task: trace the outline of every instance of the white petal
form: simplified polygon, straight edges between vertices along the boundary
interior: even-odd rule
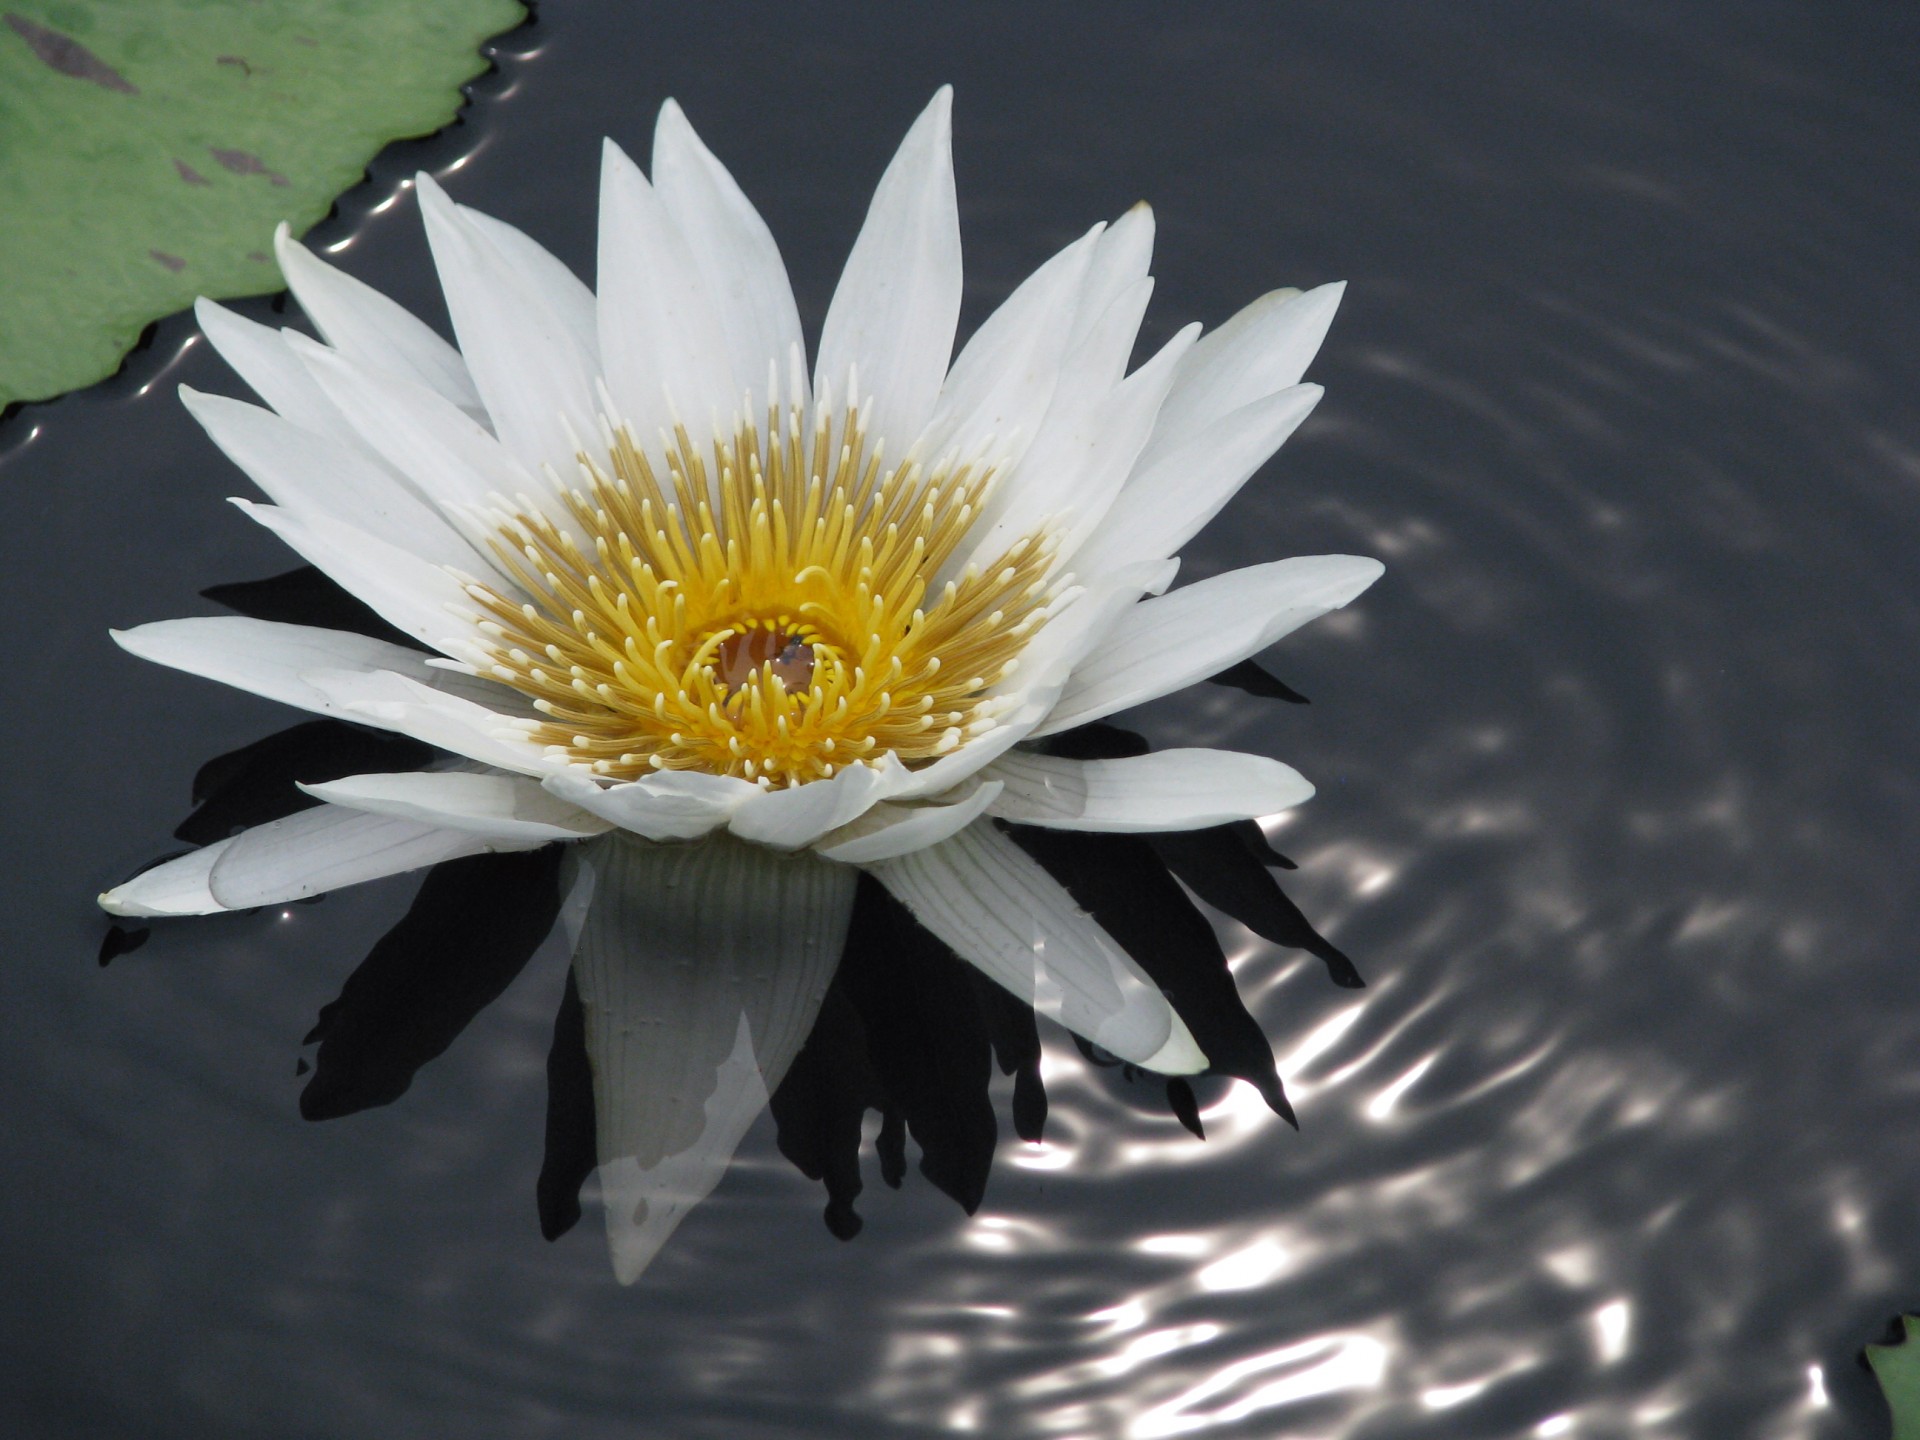
[[[702,453],[716,421],[727,423],[740,406],[742,391],[736,388],[725,335],[700,270],[665,205],[639,169],[610,139],[603,144],[598,243],[598,331],[607,387],[638,444],[651,447],[659,430],[684,423]],[[765,384],[765,360],[751,383]]]
[[[663,772],[645,779],[603,787],[577,770],[565,769],[549,774],[543,782],[551,793],[632,833],[654,841],[687,840],[701,837],[724,825],[745,802],[761,793],[757,786],[739,778],[692,772]]]
[[[301,676],[343,717],[393,730],[488,766],[514,773],[543,776],[563,765],[529,737],[529,722],[388,671],[312,670]]]
[[[215,350],[274,411],[305,430],[343,440],[358,439],[344,417],[319,388],[299,358],[290,349],[285,332],[252,321],[204,297],[194,302],[195,317]]]
[[[966,798],[949,804],[898,805],[882,801],[814,846],[815,853],[839,863],[865,865],[903,855],[950,838],[978,818],[1003,790],[998,780],[976,784]]]
[[[479,233],[428,174],[416,175],[416,187],[430,244],[461,351],[499,440],[535,474],[550,464],[563,476],[570,475],[579,445],[601,462],[594,382],[598,367],[534,285],[527,283]]]
[[[849,764],[830,778],[749,795],[729,819],[729,830],[739,838],[783,850],[797,849],[855,819],[894,789],[906,772],[897,762],[884,765]]]
[[[592,899],[573,960],[593,1077],[600,1179],[614,1268],[621,1283],[633,1283],[690,1209],[715,1188],[743,1134],[782,1079],[810,1031],[845,942],[856,872],[804,854],[785,856],[719,836],[698,845],[660,846],[616,835],[592,843],[583,853],[596,872]]]
[[[1135,472],[1085,544],[1072,554],[1070,568],[1081,574],[1099,573],[1112,566],[1172,554],[1203,528],[1309,415],[1323,393],[1319,385],[1297,385],[1240,408],[1163,452],[1160,457]]]
[[[276,503],[292,514],[305,518],[323,516],[348,524],[432,563],[482,570],[487,563],[440,514],[396,476],[357,447],[301,428],[262,407],[180,386],[181,400],[217,446]]]
[[[1200,333],[1198,324],[1185,327],[1144,364],[1113,389],[1093,413],[1093,432],[1078,455],[1064,509],[1067,516],[1059,550],[1060,562],[1069,562],[1085,538],[1095,530],[1122,491],[1147,440],[1178,363]]]
[[[356,528],[320,515],[302,515],[236,498],[232,502],[394,626],[438,650],[463,641],[472,625],[449,611],[471,612],[471,604],[460,582],[443,569]]]
[[[98,897],[97,902],[108,914],[131,917],[166,917],[217,913],[227,908],[214,898],[208,884],[212,868],[233,842],[230,838],[160,864]]]
[[[236,835],[213,864],[208,884],[212,895],[225,909],[240,909],[285,902],[479,853],[532,848],[545,841],[507,841],[324,804]]]
[[[1344,283],[1333,283],[1305,293],[1278,290],[1255,301],[1196,344],[1180,370],[1143,463],[1153,463],[1166,452],[1235,409],[1297,384],[1322,343],[1344,292]]]
[[[358,634],[236,616],[216,616],[154,622],[125,631],[109,631],[115,641],[133,655],[321,715],[340,715],[339,707],[305,678],[313,671],[395,671],[423,684],[472,700],[516,706],[516,697],[502,686],[434,666],[418,651]]]
[[[1245,659],[1311,620],[1351,601],[1384,572],[1378,560],[1349,556],[1297,557],[1229,572],[1137,604],[1118,621],[1099,649],[1077,667],[1050,716],[1032,732],[1036,737],[1054,733],[1183,688]]]
[[[849,367],[857,367],[860,388],[874,399],[869,438],[883,441],[887,455],[905,456],[930,418],[951,356],[962,293],[961,253],[951,155],[951,89],[943,86],[912,126],[884,174],[835,291],[822,331],[814,385],[816,396],[826,381],[836,396],[845,394]]]
[[[1146,202],[1139,202],[1106,229],[1098,243],[1069,338],[1069,351],[1079,352],[1089,339],[1094,326],[1102,320],[1116,301],[1135,290],[1139,283],[1148,278],[1154,240],[1155,224],[1152,212]],[[1128,357],[1122,354],[1112,380],[1122,375]]]
[[[668,98],[658,115],[652,155],[653,181],[658,194],[686,242],[724,335],[736,393],[753,390],[765,404],[769,361],[786,370],[789,357],[803,342],[798,312],[784,264],[770,230],[729,173],[700,140],[676,102]]]
[[[1010,466],[1034,439],[1053,395],[1086,276],[1104,227],[1097,227],[1053,256],[1016,288],[968,340],[945,380],[933,415],[914,448],[919,458],[931,465],[953,452],[964,462],[983,453],[987,441],[994,438],[997,463]]]
[[[549,486],[486,430],[430,389],[395,378],[376,375],[333,352],[294,338],[289,344],[328,398],[335,403],[359,437],[428,499],[450,511],[491,506],[525,496],[540,509],[555,512],[546,494]]]
[[[473,415],[483,414],[479,394],[458,351],[423,322],[388,297],[316,257],[292,236],[284,223],[275,230],[275,250],[283,274],[302,309],[329,344],[368,367],[419,382]]]
[[[459,771],[366,774],[298,787],[324,801],[351,809],[417,821],[423,824],[495,838],[533,842],[580,839],[605,832],[611,826],[548,793],[538,782],[523,776]]]
[[[493,247],[533,293],[559,321],[583,352],[597,361],[598,341],[596,306],[593,292],[566,264],[519,228],[462,204],[457,211],[481,237]]]
[[[1004,783],[1004,793],[989,811],[999,818],[1036,826],[1102,832],[1169,831],[1199,828],[1275,813],[1303,802],[1313,794],[1313,786],[1290,767],[1265,757],[1211,749],[1172,749],[1135,757],[1085,761],[1021,751],[1007,754],[982,773]]]
[[[1118,1057],[1166,1074],[1197,1073],[1208,1063],[1167,1000],[1118,945],[1043,868],[989,822],[981,820],[948,841],[872,866],[872,871],[931,933],[1006,989]]]
[[[1084,527],[1107,508],[1146,436],[1138,434],[1143,424],[1150,434],[1154,415],[1180,355],[1191,346],[1199,327],[1184,329],[1136,375],[1119,384],[1151,290],[1151,280],[1140,282],[1110,306],[1079,348],[1068,356],[1039,433],[988,503],[973,533],[980,538],[964,553],[967,561],[984,564],[1001,554],[1011,542],[1059,516],[1074,515]],[[1139,401],[1151,399],[1142,419],[1132,419]],[[1116,480],[1103,478],[1123,458]],[[1124,433],[1110,434],[1115,424],[1124,424]]]

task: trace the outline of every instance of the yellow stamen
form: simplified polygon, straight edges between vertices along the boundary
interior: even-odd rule
[[[602,774],[629,780],[662,769],[731,774],[779,787],[828,777],[851,756],[871,761],[887,751],[909,766],[926,763],[994,723],[987,693],[1045,620],[1052,546],[1042,535],[1018,540],[987,574],[972,566],[935,587],[993,486],[992,470],[962,463],[928,472],[915,462],[885,467],[852,408],[835,429],[821,420],[809,435],[797,407],[769,410],[764,428],[746,424],[701,455],[682,427],[665,448],[665,479],[625,429],[608,426],[611,474],[579,454],[586,489],[564,494],[565,525],[528,507],[502,525],[491,549],[532,603],[475,585],[490,674],[528,696],[547,721],[529,732],[536,741]]]

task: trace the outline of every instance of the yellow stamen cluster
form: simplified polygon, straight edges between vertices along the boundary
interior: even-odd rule
[[[746,422],[703,454],[682,428],[664,447],[665,479],[624,429],[607,431],[612,474],[580,455],[583,486],[564,495],[565,515],[516,514],[502,522],[492,550],[527,598],[509,597],[481,584],[468,587],[483,611],[487,674],[526,694],[546,718],[534,738],[603,775],[632,780],[658,770],[701,770],[780,787],[829,777],[846,764],[893,755],[909,766],[929,761],[994,723],[991,688],[1007,677],[1047,610],[1051,546],[1040,536],[1019,540],[985,572],[970,564],[933,591],[933,582],[971,529],[994,479],[991,469],[966,464],[886,466],[851,410],[836,429],[824,418],[808,430],[797,407],[771,408],[764,428]]]

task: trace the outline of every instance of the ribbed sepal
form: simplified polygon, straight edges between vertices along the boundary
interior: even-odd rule
[[[582,847],[579,860],[593,871],[592,900],[578,934],[573,960],[593,1074],[599,1171],[614,1269],[622,1284],[635,1281],[689,1210],[714,1189],[744,1134],[806,1039],[842,952],[857,872],[806,853],[778,853],[719,834],[692,844],[656,844],[616,832]]]

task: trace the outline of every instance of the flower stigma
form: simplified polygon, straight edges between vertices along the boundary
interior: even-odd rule
[[[650,457],[624,425],[602,419],[607,467],[579,451],[580,484],[543,509],[522,498],[520,510],[491,512],[490,551],[526,599],[468,579],[466,590],[484,612],[475,670],[523,693],[544,718],[531,733],[550,752],[613,779],[631,780],[662,769],[740,776],[772,789],[830,777],[850,763],[878,763],[887,753],[912,768],[991,728],[1005,702],[997,692],[1069,580],[1053,571],[1054,544],[1043,531],[1016,539],[986,568],[956,558],[994,488],[994,467],[978,461],[886,462],[881,442],[868,440],[861,410],[849,405],[835,424],[825,395],[810,427],[799,404],[770,406],[763,425],[742,420],[703,451],[680,425]]]

